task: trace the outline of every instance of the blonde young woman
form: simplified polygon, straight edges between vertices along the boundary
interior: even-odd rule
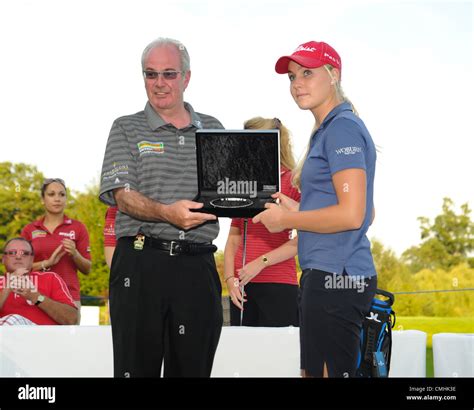
[[[356,370],[361,324],[376,291],[376,273],[366,233],[373,217],[373,190],[376,156],[376,150],[370,134],[350,103],[344,96],[341,86],[341,60],[339,55],[328,43],[311,41],[300,45],[292,55],[281,57],[276,64],[277,73],[289,75],[291,95],[300,109],[309,110],[313,115],[316,123],[306,156],[295,172],[295,181],[301,192],[301,204],[280,193],[274,196],[280,199],[280,204],[268,204],[266,210],[255,217],[253,222],[261,222],[272,232],[278,232],[294,228],[298,230],[298,257],[302,269],[300,301],[300,325],[301,367],[304,376],[353,377]]]
[[[262,224],[248,224],[246,254],[247,264],[242,268],[243,234],[244,219],[233,219],[224,253],[224,268],[226,285],[229,291],[230,301],[231,325],[240,325],[241,310],[243,309],[243,326],[265,326],[269,327],[290,326],[298,326],[298,316],[297,299],[298,287],[295,258],[297,251],[297,239],[291,239],[291,229],[271,235]],[[300,200],[300,194],[291,184],[291,171],[295,165],[288,129],[277,119],[257,117],[245,122],[244,129],[280,129],[281,192],[296,201]],[[243,284],[245,288],[245,295],[241,295],[240,288]]]

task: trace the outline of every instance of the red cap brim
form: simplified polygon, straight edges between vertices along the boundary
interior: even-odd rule
[[[288,73],[288,66],[291,60],[304,67],[311,68],[317,68],[323,66],[325,63],[318,60],[314,58],[310,58],[302,56],[299,56],[284,56],[279,58],[275,66],[275,71],[280,74],[284,74]]]

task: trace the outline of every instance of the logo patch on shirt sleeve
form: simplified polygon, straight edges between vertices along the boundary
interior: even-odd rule
[[[345,147],[337,149],[335,151],[337,155],[343,154],[346,155],[353,155],[357,153],[361,153],[362,152],[362,148],[361,147],[353,146],[348,146],[350,147]]]
[[[163,154],[164,152],[164,144],[165,143],[161,142],[140,141],[137,145],[139,152],[140,156],[144,155],[153,154]]]
[[[116,178],[120,175],[127,175],[129,174],[128,169],[128,165],[114,162],[112,167],[110,170],[106,171],[102,174],[102,178],[104,181],[107,180],[111,179]]]

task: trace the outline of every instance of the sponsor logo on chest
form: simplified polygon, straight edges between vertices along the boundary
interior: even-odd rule
[[[140,141],[137,145],[139,152],[139,156],[146,155],[152,155],[163,154],[164,152],[164,143],[162,142]]]
[[[59,232],[60,237],[61,236],[64,236],[72,240],[75,240],[75,232],[76,231],[72,230],[69,232]]]
[[[32,240],[39,238],[46,237],[47,233],[46,231],[42,230],[34,230],[31,235],[32,235]]]

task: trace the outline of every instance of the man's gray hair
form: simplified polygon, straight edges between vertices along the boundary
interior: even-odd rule
[[[142,66],[142,70],[145,70],[145,62],[148,55],[151,50],[158,47],[164,46],[171,45],[176,47],[180,54],[181,67],[180,70],[186,72],[190,71],[190,57],[186,48],[180,41],[170,38],[160,37],[155,40],[148,45],[144,50],[142,54],[141,62]]]
[[[9,244],[14,241],[19,241],[26,242],[29,246],[31,250],[33,255],[34,255],[34,249],[31,242],[23,237],[15,237],[10,239],[4,244],[3,251],[4,254]]]

